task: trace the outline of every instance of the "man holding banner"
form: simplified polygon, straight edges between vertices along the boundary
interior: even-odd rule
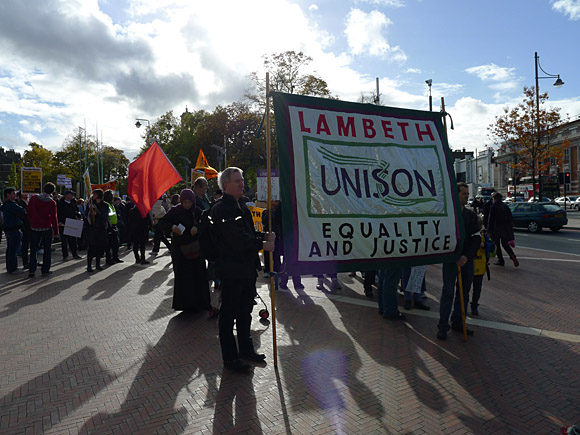
[[[463,313],[467,312],[467,307],[469,299],[469,294],[474,274],[474,259],[480,246],[481,239],[480,232],[481,227],[476,214],[464,206],[468,203],[469,189],[467,183],[458,183],[458,190],[466,236],[460,258],[454,263],[443,263],[443,285],[440,303],[440,316],[438,326],[437,338],[445,341],[449,327],[449,317],[451,313],[451,329],[458,332],[463,332]],[[459,294],[459,286],[455,284],[460,277],[462,282],[463,296]],[[467,335],[474,335],[474,330],[466,329]],[[464,306],[462,311],[461,302],[462,297]],[[459,268],[461,272],[458,277]]]
[[[221,280],[222,291],[221,295],[222,303],[219,316],[219,336],[224,366],[232,371],[245,372],[251,367],[241,359],[262,363],[267,356],[255,352],[250,330],[252,310],[256,293],[256,282],[257,272],[260,262],[258,255],[259,250],[273,251],[275,247],[275,233],[265,233],[265,241],[262,234],[255,231],[252,216],[242,199],[244,195],[244,181],[242,169],[228,166],[218,177],[218,183],[224,194],[222,199],[216,202],[210,210],[210,214],[215,226],[213,232],[219,249],[215,265],[217,277]],[[234,321],[236,325],[237,337],[237,346],[233,333]]]

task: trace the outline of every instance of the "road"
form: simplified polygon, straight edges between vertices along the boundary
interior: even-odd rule
[[[539,233],[531,233],[525,229],[514,229],[516,244],[517,247],[521,247],[546,251],[551,252],[580,255],[580,212],[572,211],[568,211],[568,226],[556,233],[546,229]]]
[[[531,233],[524,229],[514,229],[516,243],[516,247],[520,247],[543,250],[551,252],[580,255],[580,229],[569,229],[565,228],[555,233],[548,230],[545,230],[539,233]]]

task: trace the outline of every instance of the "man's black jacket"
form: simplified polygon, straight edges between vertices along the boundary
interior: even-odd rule
[[[472,260],[476,255],[481,243],[481,237],[480,232],[481,226],[475,213],[475,212],[464,207],[462,212],[465,230],[465,236],[466,238],[463,245],[462,253],[468,260]]]
[[[66,222],[66,218],[76,219],[80,219],[81,215],[74,200],[67,202],[62,197],[57,203],[57,213],[59,222],[65,224]]]
[[[234,196],[224,193],[223,197],[212,206],[210,214],[215,226],[215,234],[219,244],[219,252],[215,263],[216,273],[220,279],[245,279],[257,277],[256,269],[261,269],[258,253],[262,248],[263,235],[255,231],[251,213],[244,202],[235,200]]]

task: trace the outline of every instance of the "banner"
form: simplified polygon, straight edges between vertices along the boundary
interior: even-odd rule
[[[85,188],[85,194],[88,199],[92,194],[92,189],[91,187],[89,170],[88,167],[82,177]]]
[[[56,186],[62,186],[70,188],[72,185],[71,179],[66,177],[67,176],[63,174],[59,174],[58,173],[57,178]]]
[[[284,257],[289,273],[315,273],[375,269],[392,264],[407,266],[455,261],[460,251],[463,227],[451,157],[440,113],[410,110],[277,93],[273,93],[280,161],[281,201],[289,206],[283,207],[283,224],[285,244]]]
[[[91,187],[93,191],[96,189],[100,189],[104,191],[108,190],[117,191],[117,180],[112,180],[108,182],[103,184],[91,184]]]
[[[268,175],[266,169],[257,169],[257,201],[267,201],[267,189]],[[279,201],[279,173],[277,169],[271,169],[271,201]]]
[[[38,194],[42,193],[42,168],[26,167],[21,167],[21,192],[24,194]]]
[[[248,208],[252,214],[252,217],[254,225],[256,231],[261,232],[263,231],[262,219],[262,215],[265,209],[254,206],[248,206]]]

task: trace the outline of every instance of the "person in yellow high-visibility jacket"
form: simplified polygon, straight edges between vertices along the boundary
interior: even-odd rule
[[[480,246],[474,259],[474,276],[472,284],[473,290],[473,295],[471,303],[471,315],[475,316],[479,316],[478,308],[478,304],[481,294],[483,279],[484,275],[488,275],[488,280],[490,279],[489,262],[490,257],[495,255],[495,244],[487,235],[485,231],[481,231],[481,241]]]

